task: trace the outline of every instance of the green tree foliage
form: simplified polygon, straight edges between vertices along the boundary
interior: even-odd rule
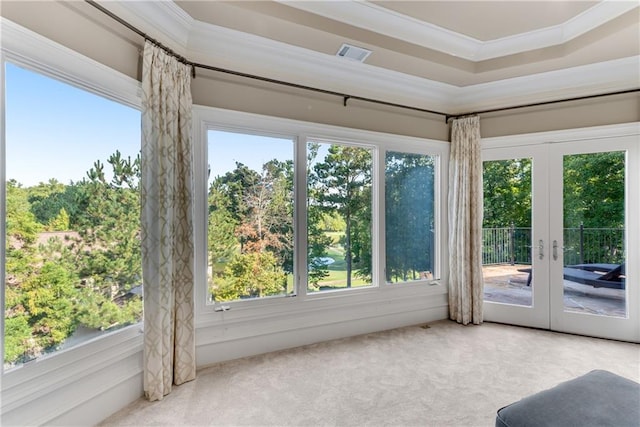
[[[344,219],[336,212],[323,212],[318,225],[322,231],[327,231],[338,232],[342,232],[346,229],[346,225]]]
[[[122,158],[120,152],[116,151],[108,160],[113,172],[112,180],[107,181],[102,163],[97,161],[87,174],[89,180],[80,184],[81,188],[80,196],[85,207],[78,219],[80,226],[78,244],[80,275],[83,279],[82,287],[89,289],[94,298],[85,298],[82,302],[81,312],[83,319],[103,319],[99,325],[93,320],[89,326],[94,327],[107,328],[116,323],[130,323],[139,320],[141,311],[134,316],[124,319],[118,317],[123,313],[113,314],[120,305],[111,305],[111,310],[106,309],[115,301],[123,299],[132,288],[141,285],[140,214],[139,186],[140,172],[140,159]],[[93,313],[102,312],[111,315],[98,316]],[[124,308],[123,312],[130,311]]]
[[[362,189],[361,197],[362,203],[357,214],[358,220],[352,223],[351,232],[352,232],[351,245],[353,254],[353,264],[356,268],[355,275],[370,283],[372,277],[372,231],[371,220],[372,216],[371,191],[371,186],[367,186]],[[345,241],[346,239],[346,226],[345,228]]]
[[[354,268],[370,266],[370,257],[366,255],[367,242],[363,239],[369,239],[368,245],[370,245],[370,234],[361,231],[371,227],[370,205],[371,201],[370,195],[372,160],[371,150],[359,147],[338,145],[331,145],[323,162],[314,164],[314,171],[317,177],[316,183],[319,206],[328,211],[334,210],[340,214],[345,222],[345,233],[342,243],[345,250],[345,258],[347,273],[347,287],[351,287]]]
[[[580,246],[579,228],[581,224],[587,229],[613,228],[624,229],[625,177],[625,152],[603,152],[601,153],[575,154],[565,155],[563,161],[563,182],[550,185],[563,185],[563,208],[565,260],[570,259],[569,263],[588,262],[621,262],[624,258],[624,241],[619,234],[607,234],[606,242],[596,236],[604,236],[603,230],[592,230],[594,238],[588,240],[585,247]],[[513,223],[516,228],[531,227],[532,204],[532,165],[530,159],[514,159],[484,162],[484,218],[483,227],[488,228],[507,228]],[[516,260],[519,253],[530,252],[527,248],[531,246],[530,237],[515,233],[516,247]],[[485,251],[491,252],[493,247],[485,247]]]
[[[25,311],[23,304],[21,284],[35,271],[37,262],[35,244],[38,234],[43,227],[37,221],[30,209],[26,190],[14,181],[8,181],[6,187],[6,228],[5,251],[5,318],[10,318],[22,315]]]
[[[68,257],[60,257],[61,245],[59,239],[53,239],[45,244],[41,245],[30,260],[31,266],[29,273],[22,277],[7,280],[5,288],[5,321],[8,326],[5,332],[5,347],[11,349],[5,353],[5,363],[20,360],[25,361],[37,356],[44,351],[55,348],[73,331],[76,325],[75,306],[79,292],[75,286],[77,278]]]
[[[47,349],[59,344],[72,333],[75,327],[75,302],[77,298],[77,290],[73,285],[78,281],[71,266],[49,261],[45,261],[37,275],[33,275],[22,285],[25,293],[25,307],[29,314],[29,323],[38,348]]]
[[[582,222],[586,228],[624,228],[625,165],[625,152],[605,152],[601,153],[580,154],[564,156],[564,228],[577,228]]]
[[[28,189],[28,199],[31,205],[31,212],[35,215],[38,222],[46,226],[49,231],[66,231],[75,227],[77,220],[77,216],[83,211],[85,206],[82,204],[78,194],[79,186],[72,183],[66,186],[55,179],[51,179],[46,183],[41,183]],[[63,211],[69,218],[69,228],[58,227],[52,230],[51,225],[52,221],[56,221]],[[63,224],[56,223],[55,226],[59,226]]]
[[[308,167],[307,172],[308,189],[307,190],[307,230],[308,252],[308,287],[316,290],[319,286],[319,282],[329,276],[327,265],[321,260],[327,256],[327,249],[332,243],[332,239],[325,233],[326,225],[322,223],[324,216],[336,216],[341,218],[337,212],[325,212],[318,202],[321,194],[318,177],[314,172],[312,168]],[[320,147],[319,143],[309,143],[307,149],[307,165],[311,165],[315,163]]]
[[[10,244],[12,240],[19,247],[26,245],[34,244],[38,234],[43,229],[42,224],[38,222],[35,216],[31,211],[28,196],[28,191],[12,179],[6,186],[6,214],[7,240],[7,244]]]
[[[139,180],[139,159],[123,159],[118,151],[107,160],[113,171],[113,179],[106,181],[103,163],[98,161],[88,173],[89,180],[64,185],[54,180],[29,188],[23,188],[14,181],[7,182],[6,217],[7,227],[5,277],[5,364],[28,360],[57,347],[80,325],[92,328],[104,328],[139,321],[143,306],[139,297],[128,292],[141,282]],[[44,230],[63,232],[42,243]]]
[[[332,243],[332,239],[324,231],[321,224],[323,216],[323,211],[316,205],[309,205],[307,215],[308,221],[307,225],[308,243],[308,276],[309,288],[319,288],[319,282],[329,276],[327,265],[322,261],[327,255],[327,249]]]
[[[214,178],[209,189],[209,243],[210,289],[216,300],[225,301],[240,298],[260,297],[285,292],[287,287],[286,274],[293,272],[293,165],[292,161],[282,162],[274,159],[264,163],[261,174],[240,163],[236,163],[236,168],[223,176]],[[252,279],[249,271],[255,271]],[[276,265],[278,275],[273,271]]]
[[[48,224],[51,220],[57,216],[62,209],[68,206],[68,202],[64,197],[66,185],[59,182],[55,179],[51,179],[46,183],[41,183],[28,189],[28,199],[31,206],[31,211],[36,217],[39,223],[44,224]]]
[[[5,338],[4,343],[4,358],[5,362],[11,362],[16,361],[25,356],[25,349],[32,348],[36,346],[30,343],[33,341],[32,332],[32,328],[29,324],[29,319],[27,315],[23,313],[18,315],[8,315],[5,319],[5,329],[4,334]]]
[[[30,209],[27,190],[23,188],[16,182],[12,180],[6,183],[6,220],[5,259],[5,330],[4,334],[5,340],[5,362],[12,362],[35,352],[36,343],[32,336],[32,327],[29,323],[30,316],[28,311],[25,291],[21,285],[32,276],[37,269],[37,255],[35,243],[39,232],[43,227],[37,221]]]
[[[142,300],[137,297],[129,297],[122,296],[111,299],[103,293],[89,287],[83,287],[78,298],[78,311],[77,318],[79,323],[89,328],[105,330],[117,325],[130,324],[140,319],[142,311]]]
[[[392,152],[387,152],[385,178],[385,204],[386,278],[387,282],[413,280],[417,279],[420,272],[433,271],[432,263],[434,246],[434,166],[432,157],[423,155]]]
[[[531,189],[531,165],[531,160],[527,158],[509,160],[485,161],[483,165],[484,209],[483,228],[492,228],[509,227],[512,223],[517,227],[531,227]]]
[[[238,224],[242,222],[249,212],[249,207],[246,203],[246,194],[249,189],[257,185],[260,180],[260,174],[240,162],[236,162],[236,168],[231,172],[227,172],[223,177],[217,177],[215,185],[226,197],[225,203],[227,203],[226,208]]]
[[[208,197],[209,214],[208,221],[208,235],[209,263],[214,266],[228,262],[239,247],[238,242],[235,236],[235,230],[237,226],[237,221],[229,210],[230,206],[230,197],[222,191],[225,189],[217,178],[210,186]]]
[[[235,255],[225,268],[225,274],[221,277],[219,283],[214,284],[213,293],[216,301],[228,301],[243,298],[252,298],[280,294],[286,290],[286,275],[275,256],[269,252],[254,252]]]
[[[294,213],[293,195],[294,189],[294,173],[293,162],[290,160],[284,162],[273,159],[266,163],[263,168],[263,174],[262,181],[266,184],[269,191],[271,200],[267,208],[267,217],[270,218],[269,223],[269,229],[276,237],[278,243],[267,248],[272,251],[287,274],[293,273],[293,267],[294,253],[293,249],[294,235],[293,221]]]
[[[70,218],[64,206],[60,211],[58,215],[50,220],[46,228],[50,231],[66,231],[70,230]]]

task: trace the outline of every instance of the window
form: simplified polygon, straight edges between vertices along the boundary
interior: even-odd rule
[[[198,262],[200,299],[203,312],[263,306],[268,312],[279,311],[280,303],[321,300],[353,295],[373,301],[380,291],[433,284],[440,280],[443,243],[441,237],[442,221],[441,163],[447,159],[448,144],[313,124],[196,106],[195,125],[202,130],[196,138],[196,151],[202,152],[200,194],[206,195],[206,203],[199,202],[197,209],[205,214],[205,220],[196,219],[196,237],[205,235],[198,245],[207,249]]]
[[[367,286],[372,286],[372,229],[372,148],[314,141],[307,143],[307,190],[308,292]]]
[[[4,66],[5,83],[5,157],[2,162],[5,200],[3,273],[4,277],[4,367],[9,368],[49,353],[68,348],[123,326],[139,322],[142,314],[139,181],[140,113],[134,109],[7,62]]]
[[[293,227],[293,141],[289,139],[220,131],[208,131],[209,148],[208,193],[208,286],[210,296],[217,301],[230,301],[290,294],[294,292],[293,279],[293,256],[294,252]]]
[[[435,198],[436,190],[434,185],[436,156],[391,151],[387,151],[385,159],[385,217],[386,263],[385,274],[387,283],[396,283],[435,278],[435,247]]]

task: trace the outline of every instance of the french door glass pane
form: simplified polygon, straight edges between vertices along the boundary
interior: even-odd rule
[[[308,161],[307,168],[307,199],[308,277],[308,292],[314,292],[368,286],[372,285],[372,148],[312,141],[307,144]]]
[[[625,240],[625,151],[566,155],[563,160],[564,262],[563,266],[564,290],[564,307],[565,311],[626,318]]]
[[[396,152],[387,152],[385,158],[385,196],[386,282],[393,283],[435,279],[434,262],[434,156]]]
[[[229,301],[283,295],[294,292],[293,275],[293,151],[293,140],[289,139],[219,131],[208,131],[208,161],[209,165],[208,198],[208,285],[212,301]]]
[[[505,160],[485,161],[483,165],[484,197],[483,240],[483,254],[484,300],[493,302],[525,306],[532,306],[532,288],[535,282],[532,275],[531,243],[532,209],[532,163],[530,158],[518,158]]]

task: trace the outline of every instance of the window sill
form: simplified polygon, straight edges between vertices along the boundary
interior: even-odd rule
[[[224,327],[249,323],[257,330],[263,329],[259,325],[274,322],[289,322],[292,318],[298,322],[304,318],[320,323],[346,315],[345,322],[350,318],[363,318],[421,309],[434,297],[447,294],[447,287],[444,283],[429,284],[421,283],[397,284],[379,287],[356,289],[346,292],[333,292],[313,294],[303,297],[286,297],[263,300],[234,302],[222,304],[229,309],[222,311],[213,311],[213,305],[207,306],[208,310],[197,316],[196,329]]]

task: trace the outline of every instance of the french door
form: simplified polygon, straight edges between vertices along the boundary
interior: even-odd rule
[[[638,133],[625,127],[624,133],[618,129],[601,129],[597,132],[581,131],[483,140],[484,187],[483,268],[485,287],[485,320],[636,342],[640,341],[639,239],[640,233],[640,143]],[[611,136],[607,131],[619,134]]]

